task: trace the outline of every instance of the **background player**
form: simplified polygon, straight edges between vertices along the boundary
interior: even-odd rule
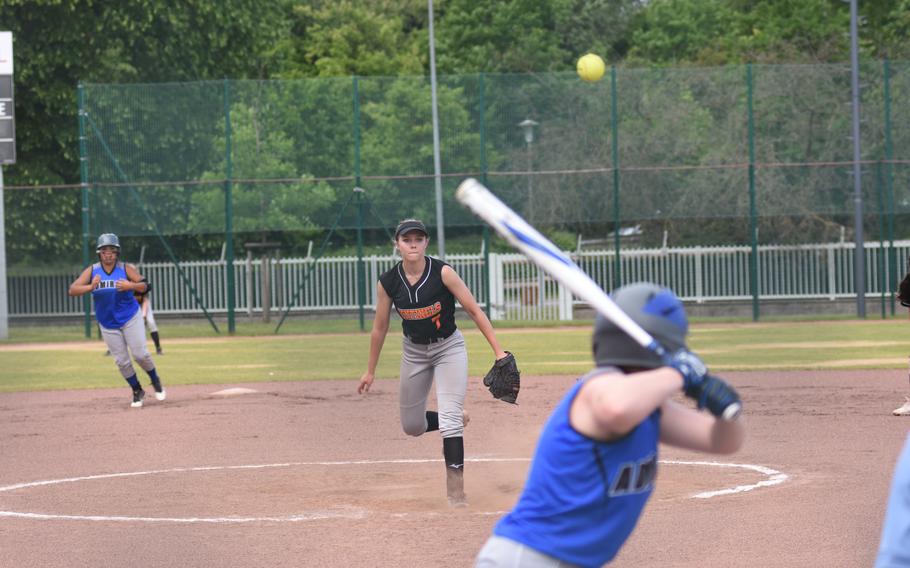
[[[498,360],[508,356],[498,343],[493,327],[464,282],[450,265],[425,255],[429,240],[426,226],[420,220],[408,219],[400,222],[395,231],[395,244],[402,258],[393,268],[381,275],[377,288],[377,305],[371,336],[367,371],[361,377],[357,392],[362,394],[368,392],[375,378],[375,371],[390,323],[390,312],[393,304],[401,317],[403,333],[399,391],[400,419],[403,431],[412,436],[420,436],[426,432],[439,430],[443,439],[443,454],[446,467],[447,497],[452,506],[466,505],[463,484],[464,443],[463,436],[465,418],[464,409],[468,371],[467,354],[463,337],[455,323],[455,303],[456,299],[486,339]],[[427,396],[435,379],[438,412],[426,411]]]
[[[881,537],[880,545],[875,564],[875,568],[910,568],[910,436],[908,436],[898,459],[893,476]]]
[[[160,341],[160,337],[154,316],[151,304],[151,299],[147,289],[144,293],[137,290],[134,293],[135,298],[140,307],[141,314],[149,331],[156,348],[156,354],[163,355],[163,350]]]
[[[898,286],[898,300],[903,307],[910,308],[910,258],[908,258],[907,268],[907,272]],[[905,397],[905,401],[903,405],[893,410],[892,414],[896,416],[910,416],[910,397]],[[908,315],[910,315],[910,309],[908,309]],[[908,374],[908,380],[910,380],[910,374]]]
[[[703,363],[686,349],[687,319],[682,304],[669,289],[642,282],[619,288],[612,296],[619,307],[674,355],[672,367],[668,367],[603,316],[597,316],[593,336],[594,359],[597,367],[576,382],[553,411],[541,434],[525,486],[517,504],[494,528],[494,533],[477,556],[476,567],[526,567],[563,566],[599,567],[613,559],[630,534],[654,488],[657,472],[659,441],[684,448],[720,454],[732,453],[740,448],[745,431],[740,421],[726,422],[671,400],[681,390],[717,415],[739,396],[719,378],[708,375]]]
[[[117,236],[109,232],[98,237],[96,251],[100,261],[85,269],[69,287],[69,296],[81,296],[87,293],[92,294],[96,318],[101,329],[102,336],[121,373],[133,391],[132,408],[142,407],[145,394],[140,384],[132,364],[130,354],[149,375],[157,400],[165,400],[166,394],[147,348],[143,320],[133,292],[148,292],[149,284],[139,273],[134,266],[120,261],[120,244]]]

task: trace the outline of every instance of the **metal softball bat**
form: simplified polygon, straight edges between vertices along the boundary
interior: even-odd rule
[[[577,297],[585,301],[619,327],[641,346],[653,352],[666,362],[670,355],[666,349],[616,305],[603,289],[568,256],[535,229],[479,182],[473,178],[468,178],[460,184],[456,191],[457,200],[490,225],[497,233],[549,275],[565,286]],[[722,417],[728,421],[737,418],[742,408],[740,403],[733,403],[724,410]]]

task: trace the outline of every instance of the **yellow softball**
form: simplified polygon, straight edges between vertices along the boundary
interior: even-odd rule
[[[600,80],[603,76],[605,72],[605,63],[601,57],[593,53],[589,53],[579,58],[577,65],[577,72],[581,79],[587,82],[594,82]]]

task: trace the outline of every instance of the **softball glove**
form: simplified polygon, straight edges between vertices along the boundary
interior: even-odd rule
[[[493,397],[508,403],[516,404],[520,388],[520,373],[514,355],[507,351],[507,356],[496,361],[490,370],[485,376],[483,380],[485,386],[487,386]]]

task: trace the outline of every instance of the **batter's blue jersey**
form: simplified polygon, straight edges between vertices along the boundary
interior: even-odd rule
[[[874,568],[910,568],[910,436],[908,436],[894,472],[881,539],[880,546]]]
[[[599,567],[613,559],[634,528],[646,502],[652,493],[656,476],[660,412],[656,411],[623,438],[612,442],[597,441],[580,434],[569,423],[570,406],[586,380],[582,379],[572,387],[556,408],[543,429],[523,492],[516,506],[495,527],[494,534],[516,541],[562,561],[582,567]]]
[[[139,308],[138,303],[135,299],[132,291],[126,291],[118,292],[115,287],[115,281],[128,279],[123,262],[117,262],[110,274],[106,272],[100,263],[93,263],[91,277],[100,276],[101,280],[100,285],[91,292],[94,303],[96,318],[101,326],[108,329],[118,329],[122,327],[135,315]]]

